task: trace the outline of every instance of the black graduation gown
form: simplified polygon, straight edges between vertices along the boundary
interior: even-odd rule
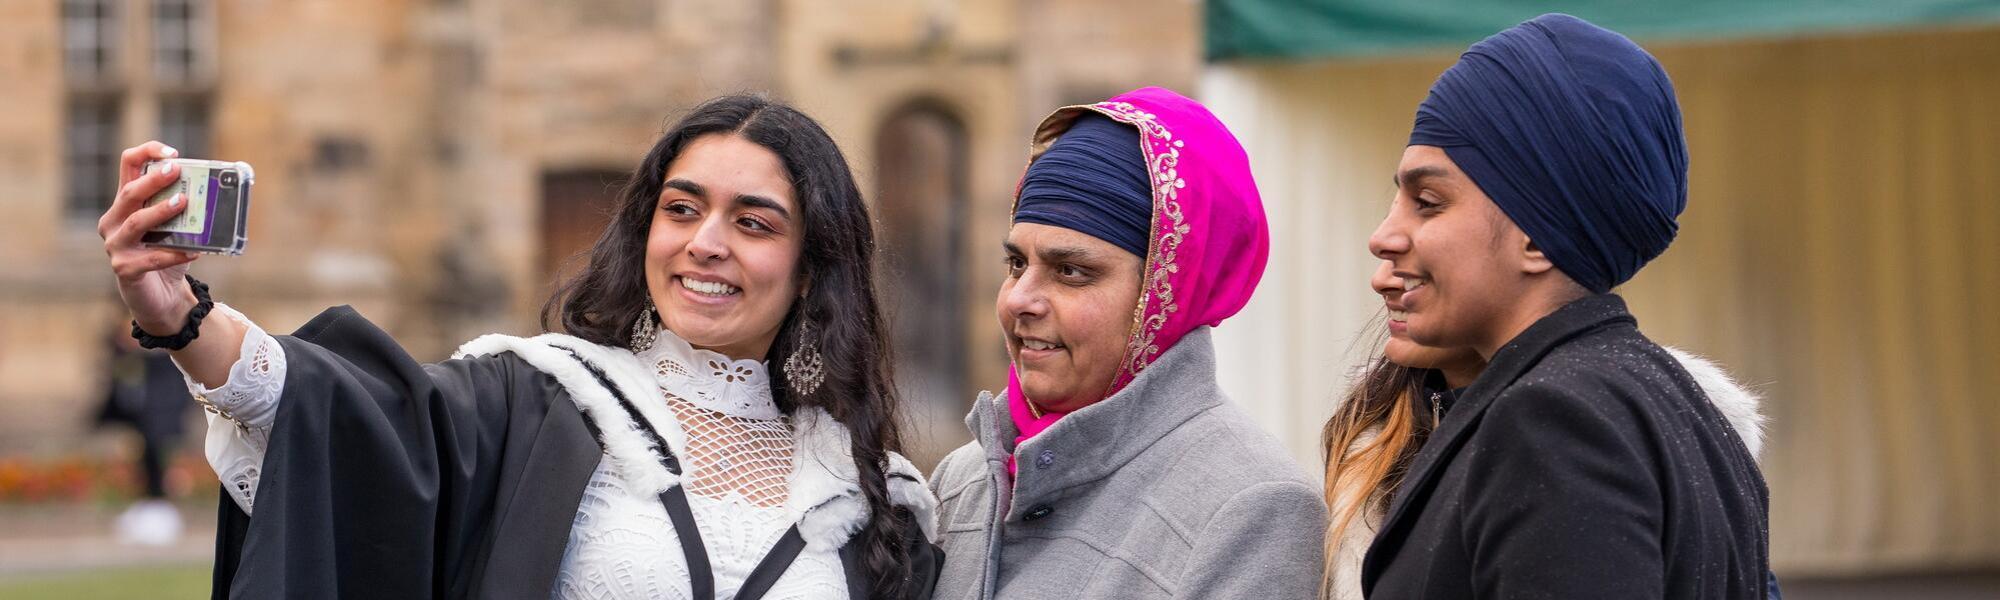
[[[349,307],[327,309],[290,336],[277,337],[287,357],[286,380],[254,502],[254,519],[225,496],[221,499],[213,593],[214,598],[547,598],[551,594],[583,491],[604,452],[589,423],[560,383],[519,357],[505,353],[419,365],[386,334]],[[939,556],[912,526],[912,554],[924,598]],[[854,554],[861,548],[852,542],[842,549],[852,598],[869,595]]]
[[[1415,459],[1363,564],[1363,589],[1370,598],[1611,598],[1764,599],[1768,558],[1768,491],[1753,458],[1738,436],[1676,359],[1640,334],[1622,299],[1609,293],[1578,300],[1541,319],[1497,352],[1487,370],[1464,392]]]
[[[546,597],[552,587],[582,491],[602,452],[563,386],[516,356],[505,354],[420,365],[389,337],[347,306],[323,312],[292,335],[277,337],[288,358],[286,380],[254,502],[254,520],[225,496],[221,501],[213,596],[217,598],[313,598]]]

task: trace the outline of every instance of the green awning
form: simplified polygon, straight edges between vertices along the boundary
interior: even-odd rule
[[[1642,40],[1679,39],[1704,40],[1828,31],[1851,31],[1920,26],[1973,25],[2000,22],[2000,0],[1548,0],[1540,2],[1500,0],[1207,0],[1205,9],[1206,55],[1210,61],[1248,59],[1301,59],[1378,55],[1459,49],[1486,36],[1543,13],[1563,11]]]

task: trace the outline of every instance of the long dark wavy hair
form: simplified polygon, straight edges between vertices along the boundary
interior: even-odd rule
[[[810,285],[788,313],[765,361],[778,366],[798,347],[805,329],[823,356],[824,381],[812,395],[792,394],[781,368],[771,368],[771,387],[779,407],[787,412],[799,407],[822,407],[851,432],[852,452],[872,516],[853,543],[864,544],[865,569],[877,597],[902,597],[911,575],[905,537],[916,523],[908,511],[891,505],[884,477],[888,452],[901,450],[888,338],[873,283],[874,225],[843,152],[817,122],[790,106],[757,95],[732,95],[713,99],[693,109],[655,143],[623,190],[612,220],[589,252],[587,267],[560,285],[541,310],[542,328],[558,318],[564,332],[600,345],[625,347],[648,299],[644,266],[647,239],[667,168],[691,141],[710,134],[735,135],[764,147],[782,159],[800,206],[804,235],[798,275]]]

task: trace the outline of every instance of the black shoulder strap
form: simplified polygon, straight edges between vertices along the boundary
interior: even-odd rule
[[[690,575],[690,591],[695,600],[712,600],[716,597],[713,569],[687,499],[685,484],[679,484],[661,492],[659,497],[676,532]],[[805,548],[805,542],[794,524],[752,571],[736,596],[736,600],[758,600],[772,587]],[[649,422],[641,417],[632,403],[601,369],[584,359],[572,349],[563,348],[597,379],[627,412],[630,417],[659,449],[663,465],[671,474],[682,475],[682,469],[675,454]]]
[[[677,485],[660,493],[660,498],[672,523],[690,574],[690,586],[692,597],[698,600],[711,600],[715,598],[713,570],[688,502],[683,485]]]
[[[747,577],[737,596],[738,600],[750,600],[760,598],[768,592],[804,549],[806,544],[795,524],[783,536]]]

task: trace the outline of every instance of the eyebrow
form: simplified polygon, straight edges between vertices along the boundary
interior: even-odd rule
[[[1055,263],[1060,262],[1094,263],[1101,253],[1088,248],[1077,246],[1056,246],[1037,249],[1036,256],[1043,262]],[[1011,241],[1003,241],[1003,247],[1011,255],[1021,256],[1028,254]]]
[[[790,220],[792,215],[781,203],[769,197],[749,194],[740,194],[734,197],[734,203],[739,206],[767,209],[778,213],[784,220]],[[706,199],[708,195],[706,188],[698,183],[680,178],[674,178],[664,182],[664,187],[682,191],[700,198]]]
[[[1392,176],[1393,182],[1398,188],[1413,186],[1418,182],[1425,179],[1446,177],[1450,172],[1442,166],[1421,166],[1402,171]]]
[[[767,209],[778,213],[781,218],[787,221],[791,220],[791,214],[782,204],[775,200],[767,197],[756,195],[740,194],[735,197],[735,203],[740,206],[744,206]]]
[[[1087,248],[1070,246],[1038,248],[1038,254],[1042,261],[1051,263],[1070,262],[1078,262],[1089,263],[1097,259],[1098,253]]]
[[[673,189],[677,189],[695,196],[705,198],[707,195],[706,188],[695,182],[679,178],[674,178],[664,182],[664,187]]]

